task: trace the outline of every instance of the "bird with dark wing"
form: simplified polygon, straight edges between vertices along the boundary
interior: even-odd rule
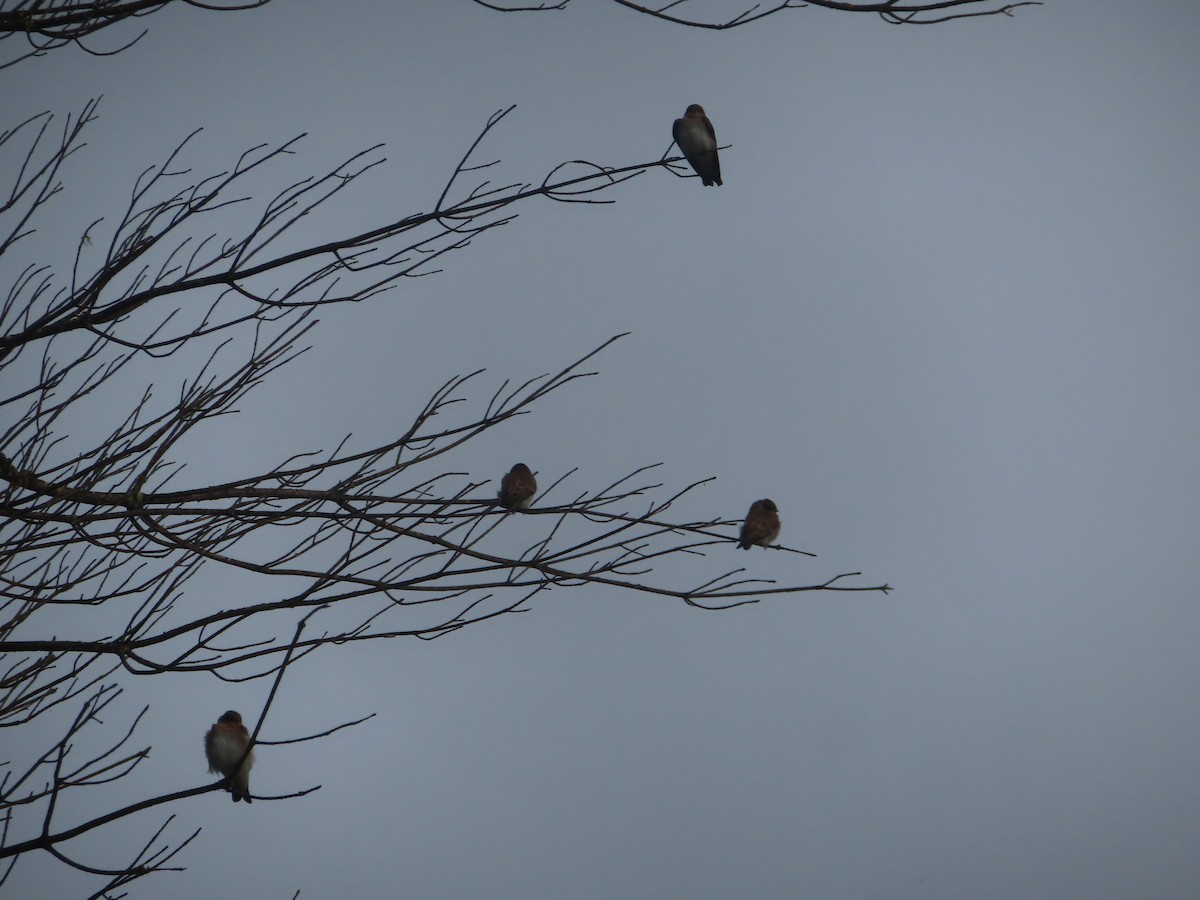
[[[747,550],[753,545],[768,546],[778,539],[781,529],[781,523],[775,503],[769,499],[762,499],[754,502],[746,516],[740,532],[738,547]]]
[[[503,476],[498,497],[499,505],[510,511],[515,510],[523,511],[528,509],[537,490],[537,482],[531,470],[523,463],[517,463]]]
[[[672,132],[675,142],[691,166],[701,178],[704,186],[723,185],[714,128],[701,105],[693,104],[686,109],[684,117],[675,120]]]
[[[248,803],[252,802],[248,784],[249,771],[255,761],[252,749],[239,767],[238,763],[250,742],[250,735],[243,723],[241,715],[235,711],[226,711],[205,735],[204,744],[210,772],[223,775],[227,779],[234,803],[244,799]]]

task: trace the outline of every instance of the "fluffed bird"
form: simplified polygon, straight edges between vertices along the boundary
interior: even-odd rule
[[[761,499],[752,504],[742,526],[738,544],[739,548],[747,550],[753,545],[770,546],[778,537],[782,528],[776,504],[771,499]]]
[[[723,185],[721,174],[714,128],[701,106],[693,103],[687,108],[684,117],[675,120],[672,131],[674,140],[687,160],[702,180],[703,186]]]
[[[243,799],[248,803],[252,802],[248,784],[249,771],[255,761],[252,749],[239,768],[237,765],[250,741],[249,732],[243,724],[241,715],[235,711],[226,711],[205,735],[205,752],[209,765],[209,772],[222,774],[227,779],[234,803]]]
[[[524,510],[528,509],[537,490],[537,482],[531,470],[523,463],[517,463],[503,476],[500,487],[498,501],[501,506],[508,510]]]

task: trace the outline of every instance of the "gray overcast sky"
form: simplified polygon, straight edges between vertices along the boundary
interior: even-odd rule
[[[499,179],[536,181],[557,162],[581,157],[613,167],[658,159],[687,104],[703,103],[724,145],[722,189],[655,171],[607,194],[617,205],[587,209],[542,202],[446,262],[444,274],[406,284],[374,303],[325,312],[314,349],[196,452],[227,474],[353,433],[364,443],[388,438],[450,375],[484,366],[497,381],[555,370],[620,331],[634,332],[597,360],[600,373],[462,453],[453,465],[485,478],[524,458],[548,481],[578,465],[577,489],[662,460],[671,486],[717,475],[690,503],[693,513],[739,515],[760,495],[780,504],[786,542],[820,554],[747,553],[751,573],[792,583],[855,570],[893,595],[795,595],[720,614],[598,591],[554,592],[517,615],[431,643],[392,641],[320,658],[290,674],[264,737],[286,738],[378,710],[370,724],[315,744],[262,749],[251,782],[267,793],[324,785],[307,799],[236,807],[215,793],[175,807],[175,835],[204,830],[185,854],[188,873],[143,881],[133,896],[207,897],[239,881],[253,897],[441,897],[1190,898],[1200,880],[1198,445],[1200,218],[1200,7],[1193,3],[1053,2],[1003,17],[921,28],[890,27],[873,18],[807,8],[722,35],[664,25],[605,3],[575,3],[565,12],[499,16],[465,0],[331,4],[283,0],[236,15],[173,10],[145,19],[149,36],[112,59],[63,50],[0,74],[6,124],[47,108],[66,114],[102,93],[101,114],[35,249],[61,267],[86,222],[118,212],[136,175],[202,124],[187,161],[200,173],[222,169],[244,148],[309,132],[292,172],[315,172],[382,140],[390,162],[320,227],[330,233],[365,229],[431,206],[444,179],[492,111],[517,103],[484,154],[504,159]],[[223,709],[259,710],[268,687],[196,678],[128,683],[126,711],[154,704],[140,732],[155,752],[118,803],[203,782],[202,733]],[[71,896],[81,885],[48,858],[21,861],[8,892],[15,897]],[[162,815],[80,846],[84,859],[145,840]]]

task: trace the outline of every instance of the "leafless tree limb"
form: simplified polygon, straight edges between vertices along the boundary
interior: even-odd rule
[[[1001,15],[1011,16],[1018,7],[1042,5],[1041,0],[1023,0],[997,3],[993,0],[938,0],[934,2],[904,2],[893,0],[889,2],[857,3],[834,0],[780,0],[768,4],[758,3],[747,5],[745,0],[669,0],[654,4],[639,3],[632,0],[611,0],[619,5],[635,12],[677,25],[713,30],[725,30],[749,24],[783,12],[812,6],[838,11],[876,14],[886,22],[893,24],[936,24],[961,19]],[[476,4],[497,12],[538,12],[566,9],[573,0],[559,0],[555,2],[526,3],[519,0],[473,0]]]
[[[72,44],[93,55],[106,56],[121,52],[139,41],[147,32],[143,29],[112,47],[102,50],[84,41],[101,31],[133,19],[139,19],[176,2],[201,9],[220,11],[239,11],[263,6],[271,0],[249,0],[239,3],[204,3],[196,0],[77,0],[0,0],[0,41],[13,40],[14,44],[0,44],[0,53],[9,52],[9,56],[0,55],[0,70],[26,59],[42,56],[53,49]],[[22,49],[13,49],[22,40]]]
[[[111,737],[100,717],[140,675],[200,674],[233,683],[274,679],[250,742],[280,745],[325,738],[370,716],[296,738],[258,738],[286,672],[313,656],[372,641],[406,637],[429,641],[527,609],[546,592],[574,588],[660,597],[705,610],[729,609],[769,597],[824,591],[888,592],[889,585],[857,585],[854,572],[777,584],[730,562],[739,522],[716,511],[684,517],[710,479],[666,489],[651,464],[589,489],[574,470],[548,468],[533,509],[511,514],[495,501],[499,471],[471,472],[462,453],[477,437],[529,414],[542,400],[596,374],[592,362],[622,334],[541,375],[488,383],[485,369],[453,374],[382,443],[315,434],[315,446],[258,467],[234,458],[219,477],[192,474],[201,440],[219,433],[256,390],[305,354],[321,307],[368,300],[439,268],[454,253],[518,217],[518,205],[541,198],[570,203],[612,202],[607,194],[656,167],[674,171],[680,157],[612,167],[577,159],[531,181],[492,181],[499,162],[480,155],[487,138],[514,109],[497,110],[421,211],[311,244],[296,234],[334,199],[360,186],[387,162],[379,146],[353,154],[336,167],[258,195],[280,161],[298,152],[302,137],[240,153],[215,175],[195,175],[187,161],[198,132],[137,178],[117,219],[87,223],[74,243],[69,270],[15,256],[32,246],[38,217],[64,190],[64,174],[97,110],[91,102],[75,117],[34,116],[0,136],[0,164],[14,173],[0,213],[0,266],[13,275],[0,318],[0,728],[46,727],[56,735],[25,759],[0,760],[0,861],[39,851],[105,881],[98,897],[149,874],[177,869],[178,852],[197,835],[166,839],[170,816],[119,866],[96,865],[71,856],[71,840],[140,813],[225,787],[222,781],[146,798],[73,825],[60,824],[60,799],[69,792],[97,791],[134,774],[151,749],[131,743],[145,709]],[[215,596],[201,586],[214,573],[241,587]],[[800,564],[808,549],[778,547]],[[312,787],[256,800],[303,797]]]

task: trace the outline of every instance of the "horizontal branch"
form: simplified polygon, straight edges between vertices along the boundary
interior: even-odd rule
[[[234,290],[244,297],[271,306],[287,305],[257,297],[243,286],[243,282],[319,257],[334,257],[332,268],[318,270],[323,279],[338,270],[355,271],[344,261],[344,254],[362,253],[364,249],[431,223],[441,224],[449,235],[461,231],[463,221],[471,221],[539,196],[565,202],[600,202],[582,199],[585,195],[617,185],[651,169],[676,167],[685,160],[681,156],[617,167],[606,167],[580,160],[564,165],[577,164],[590,168],[587,174],[552,182],[489,190],[490,197],[479,199],[473,196],[456,204],[408,216],[395,222],[248,265],[236,256],[226,270],[208,275],[189,276],[141,290],[106,305],[97,305],[98,292],[111,281],[111,274],[93,281],[85,292],[61,307],[65,315],[43,316],[41,321],[13,333],[0,336],[0,359],[22,345],[78,330],[96,331],[100,327],[126,318],[132,313],[158,299],[214,287]],[[139,242],[118,260],[121,269],[156,246],[159,236]],[[199,199],[196,212],[216,200],[217,194],[210,193]],[[515,108],[510,107],[494,115],[483,134]],[[497,223],[474,226],[468,237]],[[393,282],[409,270],[389,275],[384,281]],[[337,298],[323,297],[319,304],[339,302]],[[451,182],[466,169],[461,163]],[[465,239],[456,243],[452,247],[465,246]],[[341,300],[360,299],[354,295]],[[382,285],[372,285],[372,292]]]
[[[144,17],[172,4],[176,0],[33,0],[18,0],[14,9],[0,9],[0,38],[24,37],[30,49],[0,64],[0,69],[13,65],[24,59],[41,56],[50,50],[69,44],[75,44],[90,54],[105,56],[121,52],[136,43],[146,32],[142,31],[113,50],[99,51],[84,44],[83,39],[127,20]],[[187,6],[216,11],[237,11],[261,7],[271,0],[244,0],[228,3],[182,0]]]
[[[690,8],[687,0],[664,0],[656,5],[630,0],[611,0],[626,9],[676,25],[711,30],[726,30],[747,25],[789,10],[797,10],[812,6],[836,11],[877,14],[886,21],[896,24],[934,24],[953,20],[983,16],[1010,15],[1018,7],[1042,4],[1041,0],[1023,0],[998,4],[993,0],[939,0],[935,2],[881,2],[859,3],[834,0],[783,0],[764,7],[758,3],[747,6],[740,0],[727,3],[736,10],[728,18],[714,19],[684,16],[678,11]],[[476,4],[497,12],[540,12],[566,9],[573,0],[548,0],[532,3],[524,0],[473,0]]]

